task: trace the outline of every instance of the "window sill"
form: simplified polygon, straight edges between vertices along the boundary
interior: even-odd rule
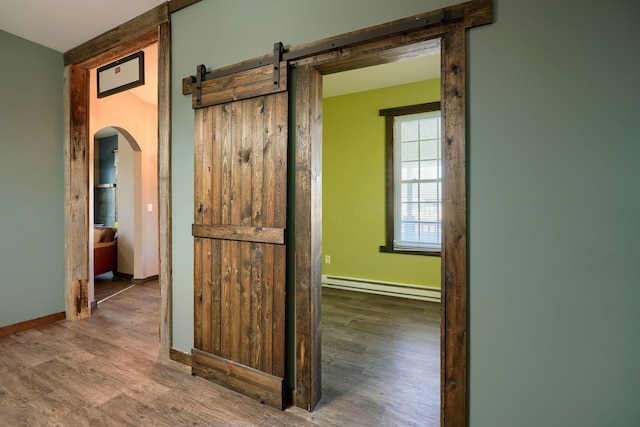
[[[404,249],[402,250],[396,249],[391,246],[380,246],[380,252],[387,253],[406,254],[411,255],[432,256],[441,257],[441,251],[437,250],[410,250]]]

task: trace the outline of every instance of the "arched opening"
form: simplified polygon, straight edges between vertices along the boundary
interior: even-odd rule
[[[153,43],[139,50],[144,51],[144,85],[103,97],[97,97],[97,70],[100,66],[118,59],[115,55],[93,64],[89,71],[89,135],[95,141],[89,145],[89,157],[94,167],[89,166],[89,242],[94,251],[89,251],[89,277],[88,292],[92,307],[97,306],[95,287],[96,267],[100,259],[96,260],[95,234],[95,228],[101,226],[117,229],[116,249],[114,275],[126,283],[140,284],[157,279],[159,275],[158,234],[158,114],[157,110],[158,102],[157,86],[158,78],[158,43]],[[110,195],[113,199],[110,216],[102,216],[100,210],[96,208],[96,196]],[[104,174],[100,166],[108,169],[111,173]],[[117,157],[117,178],[114,164]],[[113,267],[109,264],[101,270]],[[117,146],[117,155],[113,151]]]
[[[93,219],[93,232],[89,233],[94,251],[90,251],[92,273],[91,277],[92,301],[98,301],[95,292],[96,277],[105,280],[121,279],[127,283],[139,283],[155,279],[158,274],[157,237],[157,215],[153,207],[157,205],[157,181],[149,170],[154,168],[148,157],[154,158],[143,151],[140,143],[125,129],[115,126],[107,126],[94,133],[93,157],[93,167],[90,173],[90,212]],[[112,243],[115,259],[102,253],[103,246]],[[116,239],[109,241],[110,234],[100,232],[116,230]],[[115,286],[112,290],[116,291],[121,287]]]

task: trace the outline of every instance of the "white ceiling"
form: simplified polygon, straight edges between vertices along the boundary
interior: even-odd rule
[[[323,97],[328,97],[398,85],[436,78],[440,77],[440,54],[419,57],[420,58],[385,64],[323,76]]]
[[[28,40],[45,46],[60,52],[65,52],[95,37],[144,13],[158,5],[166,0],[0,0],[0,29]]]
[[[36,43],[40,44],[60,52],[65,52],[95,37],[144,13],[166,0],[0,0],[0,29]],[[412,60],[399,62],[345,72],[324,77],[324,96],[333,96],[412,82],[439,77],[440,73],[440,55],[432,55]]]

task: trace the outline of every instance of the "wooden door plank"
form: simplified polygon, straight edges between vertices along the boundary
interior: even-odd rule
[[[275,106],[274,122],[271,127],[274,134],[275,156],[274,161],[277,174],[276,177],[274,195],[274,227],[285,228],[287,215],[287,159],[288,137],[288,129],[281,123],[287,123],[288,117],[288,95],[286,94],[278,94],[274,96]]]
[[[204,268],[203,263],[204,243],[204,239],[194,239],[194,323],[195,327],[194,332],[194,345],[196,348],[203,349],[203,331],[205,326],[203,324],[203,285],[202,280]],[[194,134],[195,138],[194,147],[194,168],[200,173],[196,173],[194,179],[194,221],[200,224],[203,220],[202,209],[203,211],[202,200],[203,176],[202,172],[204,143],[204,123],[203,121],[206,110],[200,110],[195,112],[194,127]]]
[[[219,166],[222,162],[222,156],[224,140],[223,123],[223,114],[222,107],[218,106],[213,109],[212,143],[211,150],[211,224],[220,224],[221,218],[220,213],[220,209],[222,198],[222,183],[221,170]],[[211,248],[211,300],[212,306],[211,319],[211,342],[212,346],[211,350],[213,354],[219,355],[221,351],[221,304],[222,300],[221,293],[221,248],[220,241],[216,240],[210,240]]]
[[[252,186],[253,182],[252,171],[252,162],[254,146],[252,127],[252,122],[255,118],[255,112],[259,98],[254,98],[237,102],[243,104],[242,129],[242,136],[239,142],[239,160],[241,168],[240,209],[240,225],[245,227],[252,225]],[[251,289],[252,285],[251,242],[240,242],[241,261],[239,305],[240,309],[240,354],[237,361],[250,367],[251,361]]]
[[[219,241],[220,249],[221,301],[220,337],[221,341],[220,346],[220,356],[228,359],[231,355],[231,334],[230,313],[232,309],[232,303],[231,294],[232,290],[231,275],[231,247],[232,241],[224,240]]]
[[[212,139],[213,135],[213,114],[216,109],[205,109],[202,118],[202,136],[203,140],[202,147],[202,155],[201,174],[196,175],[201,175],[200,216],[200,223],[205,224],[211,224],[212,218],[213,203],[211,185],[212,187],[212,169],[213,143]],[[200,278],[202,287],[202,346],[201,348],[209,352],[213,352],[212,338],[213,334],[212,313],[216,309],[212,304],[212,272],[213,268],[212,259],[212,245],[210,239],[198,239],[202,241],[202,269]]]
[[[232,360],[225,359],[193,348],[193,370],[200,376],[214,381],[243,394],[249,396],[278,409],[283,409],[285,401],[283,398],[284,394],[284,379],[238,363]]]
[[[192,350],[193,372],[249,395],[257,396],[275,406],[282,407],[284,401],[283,384],[285,369],[285,336],[286,252],[285,239],[287,188],[287,143],[288,95],[283,93],[198,109],[206,112],[195,115],[203,122],[197,126],[197,137],[204,141],[204,152],[196,152],[197,212],[192,229],[195,240],[206,241],[198,255],[206,267],[211,262],[211,272],[198,271],[203,288],[202,310],[215,311],[215,292],[207,293],[207,285],[215,283],[218,270],[220,285],[220,315],[202,312],[199,327],[204,329],[202,346]],[[237,369],[254,369],[277,380],[266,388],[237,379]],[[208,342],[206,335],[220,327],[220,351],[215,350],[215,338]],[[206,330],[209,320],[211,331]]]
[[[251,292],[252,282],[251,247],[252,243],[248,242],[238,242],[240,249],[241,270],[240,275],[240,292],[239,296],[240,318],[239,330],[240,334],[239,341],[239,347],[240,353],[237,361],[247,366],[251,366],[251,326],[252,322],[251,315]]]
[[[200,224],[192,224],[192,236],[213,239],[244,241],[277,244],[285,244],[285,230],[281,228],[269,228],[258,226],[250,226],[220,225]]]
[[[274,135],[274,165],[276,169],[276,176],[274,192],[274,216],[275,226],[285,228],[287,219],[287,177],[288,127],[281,125],[288,122],[288,95],[285,93],[274,95],[275,111],[273,118],[274,122],[271,128]],[[272,371],[273,375],[285,377],[285,316],[286,304],[285,300],[286,290],[286,247],[277,245],[274,249],[274,274],[272,303],[273,307],[273,338],[272,359],[273,357]]]
[[[242,158],[241,154],[243,133],[243,125],[244,103],[235,101],[231,106],[231,145],[230,180],[231,184],[230,205],[230,216],[231,224],[240,224],[242,220],[242,206],[241,202],[242,186]],[[229,359],[238,361],[241,356],[240,352],[241,340],[241,300],[240,295],[242,291],[241,286],[241,274],[242,263],[240,242],[230,242],[231,284],[231,309],[229,316],[231,331],[231,351]]]
[[[252,269],[252,279],[250,293],[250,313],[251,317],[250,332],[251,345],[250,352],[250,361],[249,366],[262,370],[261,366],[263,354],[263,336],[262,332],[263,304],[262,297],[264,289],[263,278],[263,271],[264,245],[259,243],[251,243],[251,259],[250,261]]]
[[[273,130],[276,124],[275,105],[275,98],[270,96],[265,104],[265,121],[266,137],[263,149],[263,181],[262,204],[264,212],[263,219],[264,226],[274,227],[276,223],[275,218],[275,212],[276,170],[275,153],[277,149],[275,145],[275,134]],[[263,276],[264,288],[260,304],[262,305],[261,344],[260,369],[267,372],[273,372],[272,352],[273,346],[273,331],[272,324],[273,320],[274,274],[274,245],[265,245],[264,251],[263,266],[264,278]]]
[[[287,69],[286,62],[280,62],[280,83],[278,88],[274,88],[273,81],[273,65],[271,64],[262,67],[256,68],[209,80],[202,82],[201,97],[200,103],[198,101],[194,83],[187,84],[187,89],[192,95],[192,106],[194,109],[206,107],[280,92],[285,92],[287,89]]]
[[[251,226],[256,227],[262,227],[263,222],[264,153],[265,133],[266,101],[270,97],[261,97],[253,99],[254,106],[250,132],[252,149],[251,164],[251,187],[252,191],[251,198]],[[250,327],[251,350],[249,366],[260,369],[264,355],[263,350],[263,302],[262,297],[264,292],[263,271],[264,244],[253,242],[251,246],[251,270],[250,307],[251,320]]]
[[[231,172],[233,155],[232,152],[232,110],[231,105],[222,105],[222,121],[221,126],[222,130],[221,153],[222,161],[220,165],[221,183],[220,223],[228,226],[231,222]],[[221,265],[220,263],[221,279],[221,349],[220,353],[222,357],[229,358],[231,354],[231,320],[230,315],[232,308],[231,256],[232,252],[231,241],[222,240],[220,243]]]

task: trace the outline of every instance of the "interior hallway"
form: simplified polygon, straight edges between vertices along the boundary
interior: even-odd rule
[[[175,362],[158,364],[158,318],[160,299],[158,282],[136,285],[102,302],[92,317],[83,321],[59,323],[0,338],[0,425],[51,425],[76,426],[118,425],[311,426],[425,426],[439,425],[439,304],[330,289],[323,290],[323,400],[312,414],[295,407],[282,412],[190,374],[190,368]]]

